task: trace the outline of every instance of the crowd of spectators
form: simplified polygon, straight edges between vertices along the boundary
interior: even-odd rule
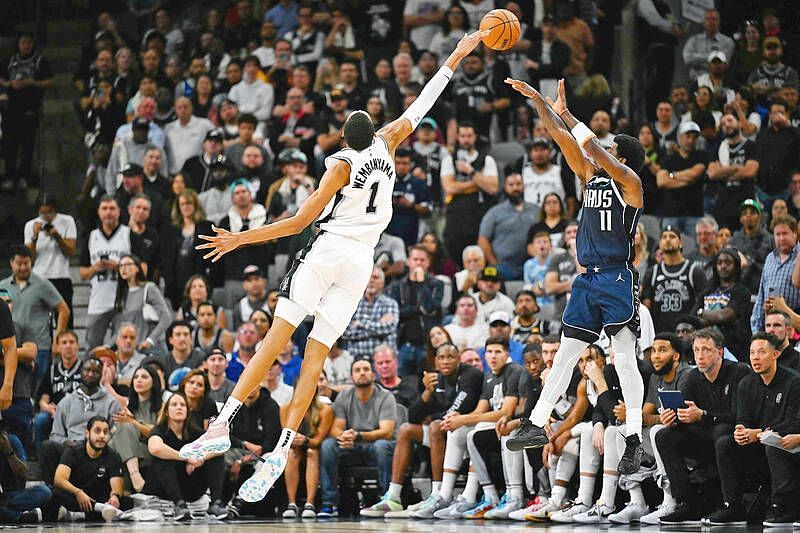
[[[5,373],[17,366],[13,383],[0,372],[0,521],[119,519],[127,509],[157,509],[174,518],[239,516],[330,517],[346,509],[366,516],[685,525],[799,522],[800,389],[800,271],[797,218],[800,213],[800,36],[781,22],[787,12],[767,6],[752,20],[730,4],[708,11],[674,1],[639,0],[636,6],[645,79],[644,114],[625,109],[608,82],[623,3],[601,1],[405,0],[220,2],[135,3],[97,15],[73,79],[88,166],[82,186],[66,203],[44,193],[11,254],[11,276],[0,281],[0,323]],[[194,248],[213,226],[240,232],[293,216],[317,186],[329,156],[342,146],[341,128],[350,111],[364,109],[378,127],[395,118],[413,101],[461,36],[496,6],[515,12],[522,24],[522,39],[505,53],[481,48],[466,59],[441,98],[395,155],[394,215],[375,252],[375,269],[351,322],[326,359],[316,396],[297,434],[285,475],[262,503],[247,504],[234,495],[276,443],[298,376],[311,323],[302,323],[233,422],[231,450],[187,463],[176,452],[206,429],[271,326],[282,276],[314,232],[238,250],[211,264]],[[531,412],[559,346],[560,321],[573,281],[583,270],[575,257],[582,193],[572,170],[531,106],[502,82],[510,75],[553,97],[557,78],[566,78],[570,107],[608,147],[618,132],[637,136],[647,153],[641,176],[646,203],[635,236],[635,261],[640,283],[639,369],[647,392],[643,409],[646,457],[639,473],[621,477],[616,469],[624,443],[625,408],[614,363],[614,346],[604,337],[585,351],[547,427],[551,441],[543,450],[509,451],[504,444]],[[0,63],[6,178],[3,191],[34,184],[30,160],[43,96],[53,81],[47,50],[23,33],[10,60]],[[352,466],[371,466],[381,493],[346,502],[340,487]],[[71,260],[89,289],[85,336],[76,334]],[[44,484],[25,489],[28,458],[37,458]],[[411,477],[431,479],[429,496],[422,500]],[[665,404],[663,391],[680,391],[683,403]]]

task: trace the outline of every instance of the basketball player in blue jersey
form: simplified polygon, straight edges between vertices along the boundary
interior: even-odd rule
[[[644,151],[638,140],[626,135],[617,135],[608,150],[604,149],[588,127],[573,116],[567,108],[563,80],[559,80],[557,101],[545,100],[540,93],[522,81],[507,79],[506,83],[525,96],[532,99],[539,116],[562,151],[569,165],[582,182],[584,200],[577,238],[577,260],[587,270],[576,278],[562,319],[563,325],[562,340],[542,392],[529,420],[524,420],[519,433],[506,444],[510,450],[544,446],[549,442],[545,428],[555,403],[566,389],[580,355],[589,344],[597,341],[603,328],[611,339],[615,354],[614,362],[618,373],[626,407],[626,448],[618,467],[620,474],[632,474],[639,469],[642,455],[641,439],[643,383],[637,367],[636,342],[639,334],[638,291],[638,275],[632,264],[634,257],[634,235],[643,204],[642,184],[638,175],[644,160]]]
[[[275,449],[263,457],[262,467],[240,487],[239,495],[246,501],[254,502],[262,499],[283,471],[298,428],[316,392],[318,379],[331,346],[341,335],[351,320],[372,272],[374,249],[392,217],[392,198],[395,180],[394,153],[398,145],[409,136],[428,112],[449,81],[462,59],[473,50],[488,31],[479,31],[463,37],[444,64],[402,116],[375,132],[373,123],[365,111],[354,111],[345,122],[341,132],[347,147],[325,159],[326,169],[318,189],[309,196],[295,215],[275,223],[235,234],[215,227],[216,236],[200,236],[209,243],[196,247],[211,250],[205,257],[217,261],[224,255],[242,246],[257,244],[297,234],[316,220],[317,232],[292,266],[280,286],[280,297],[275,310],[275,318],[260,348],[245,368],[219,415],[199,439],[184,446],[179,452],[181,459],[191,462],[201,461],[209,455],[224,452],[230,447],[229,426],[245,398],[258,386],[297,327],[309,315],[314,315],[314,325],[308,339],[300,375],[296,383],[285,426]],[[375,440],[370,432],[344,431],[342,437],[358,441]]]

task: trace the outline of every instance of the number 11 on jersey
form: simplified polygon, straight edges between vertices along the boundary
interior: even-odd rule
[[[602,209],[598,210],[600,221],[600,227],[601,231],[612,231],[612,211],[610,210]]]

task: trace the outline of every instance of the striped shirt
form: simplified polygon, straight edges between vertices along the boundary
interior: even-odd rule
[[[354,359],[366,357],[371,360],[374,349],[381,344],[387,344],[395,350],[397,346],[397,334],[400,315],[398,305],[395,300],[380,293],[373,302],[369,302],[366,297],[362,297],[355,312],[350,324],[342,335],[342,339],[347,342],[347,349]],[[394,319],[384,322],[380,318],[387,314],[391,314]]]
[[[777,295],[783,296],[788,306],[793,309],[800,307],[800,291],[792,285],[791,275],[794,264],[800,250],[800,244],[796,244],[786,260],[781,263],[780,254],[776,249],[770,252],[765,261],[756,302],[753,308],[751,319],[751,330],[755,332],[764,330],[764,303],[771,293]]]

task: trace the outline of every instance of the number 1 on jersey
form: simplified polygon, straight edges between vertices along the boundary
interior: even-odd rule
[[[380,181],[375,181],[371,187],[371,192],[368,204],[366,209],[366,213],[375,213],[376,211],[375,201],[378,191]]]
[[[612,212],[613,211],[609,210],[602,209],[598,211],[600,220],[600,227],[601,231],[612,231]]]

